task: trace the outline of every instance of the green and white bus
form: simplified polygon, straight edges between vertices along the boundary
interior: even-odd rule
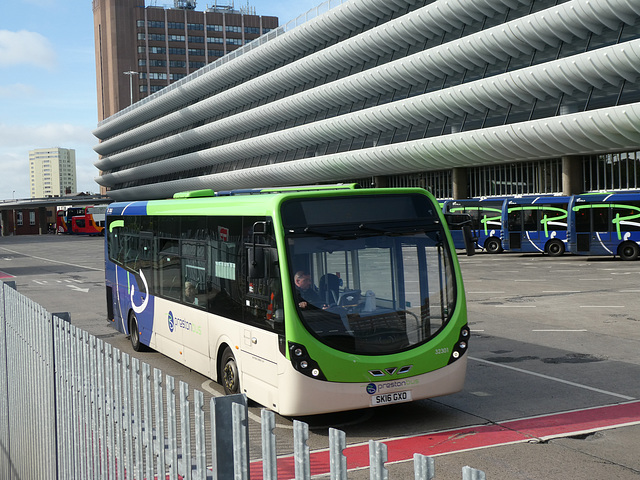
[[[135,351],[149,347],[221,383],[226,393],[245,393],[249,398],[285,416],[309,415],[411,401],[454,393],[464,388],[469,334],[464,291],[459,264],[441,211],[432,195],[421,189],[357,189],[354,185],[213,192],[206,190],[176,194],[173,199],[114,203],[107,208],[106,261],[107,312],[116,329],[130,336]]]

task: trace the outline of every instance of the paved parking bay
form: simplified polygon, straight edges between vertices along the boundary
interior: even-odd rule
[[[470,343],[467,383],[462,392],[446,397],[346,413],[304,418],[311,426],[310,449],[328,448],[328,426],[345,430],[350,446],[374,439],[416,438],[415,447],[427,445],[428,436],[466,438],[470,436],[483,437],[494,427],[528,432],[523,422],[530,418],[548,419],[560,424],[560,433],[550,438],[532,436],[529,440],[497,447],[468,441],[471,449],[436,453],[436,478],[461,478],[461,467],[467,464],[485,471],[488,479],[640,478],[640,458],[637,453],[640,435],[640,417],[632,407],[640,398],[640,263],[609,258],[566,256],[558,258],[507,253],[498,255],[479,254],[472,257],[460,257],[464,278],[472,337]],[[125,337],[111,329],[105,317],[103,239],[49,235],[37,237],[0,237],[0,268],[4,280],[14,280],[19,291],[52,312],[70,312],[72,323],[211,396],[221,394],[221,386],[154,352],[136,354]],[[278,455],[292,453],[292,418],[277,417]],[[601,407],[617,408],[609,425],[593,425],[576,433],[576,427]],[[251,458],[260,457],[259,430],[259,405],[250,407]],[[412,477],[412,462],[401,460],[389,466],[391,478]],[[349,479],[369,479],[367,469],[350,472]],[[400,458],[395,446],[389,442],[389,458]],[[565,414],[578,411],[578,416]]]

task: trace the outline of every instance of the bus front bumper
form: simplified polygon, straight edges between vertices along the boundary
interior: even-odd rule
[[[279,390],[279,404],[276,409],[279,414],[286,416],[302,416],[360,409],[396,403],[401,403],[451,394],[461,391],[464,385],[467,365],[467,355],[465,354],[455,362],[437,370],[416,376],[397,379],[390,377],[376,381],[361,383],[342,383],[316,380],[299,373],[291,367],[287,367],[279,379],[279,384],[289,386]],[[286,397],[284,391],[294,392]]]

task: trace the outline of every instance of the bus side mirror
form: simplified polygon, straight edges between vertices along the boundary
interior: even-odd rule
[[[475,244],[476,240],[473,236],[471,226],[467,225],[462,226],[462,230],[465,246],[467,256],[471,256],[475,255]]]

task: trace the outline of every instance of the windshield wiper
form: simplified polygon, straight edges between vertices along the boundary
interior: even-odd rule
[[[308,227],[306,227],[302,230],[304,233],[317,235],[326,238],[338,239],[343,237],[334,233],[330,233],[315,229]]]
[[[380,233],[384,235],[390,235],[394,234],[391,231],[370,226],[368,226],[364,224],[360,224],[358,227],[359,230],[364,230],[377,233]]]

